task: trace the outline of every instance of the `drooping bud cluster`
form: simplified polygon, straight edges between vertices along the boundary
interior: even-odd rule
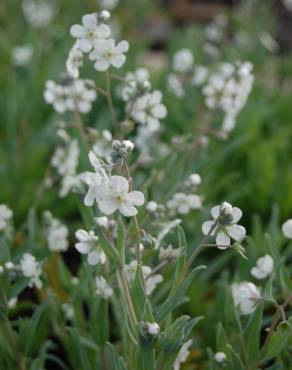
[[[114,164],[123,164],[125,160],[126,160],[129,153],[133,151],[134,147],[134,144],[129,140],[114,140],[112,143],[112,148],[113,150],[111,154],[111,162]]]

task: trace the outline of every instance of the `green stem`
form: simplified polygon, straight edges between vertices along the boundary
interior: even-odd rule
[[[106,93],[108,104],[109,109],[111,114],[114,127],[116,130],[118,127],[118,122],[117,124],[116,113],[113,104],[112,96],[111,91],[111,82],[110,80],[111,76],[108,71],[107,73],[106,71]]]

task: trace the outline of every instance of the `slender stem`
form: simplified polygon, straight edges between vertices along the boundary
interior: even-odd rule
[[[104,347],[100,347],[100,349],[101,361],[103,370],[110,370],[108,366],[106,352]]]
[[[161,271],[164,267],[170,263],[170,261],[166,259],[166,260],[163,261],[158,265],[154,268],[152,270],[149,274],[148,276],[147,274],[146,280],[150,277]]]
[[[89,151],[90,148],[89,147],[87,140],[87,136],[85,131],[84,126],[81,115],[77,109],[76,108],[74,112],[76,120],[76,124],[75,124],[78,130],[79,130],[80,136],[86,149]]]
[[[248,359],[248,357],[244,341],[243,334],[243,330],[240,319],[239,317],[238,312],[236,308],[234,308],[235,310],[235,315],[238,328],[239,332],[239,336],[240,346],[242,351],[243,357],[244,365],[246,369],[247,370],[249,370]]]
[[[113,104],[111,90],[111,82],[110,80],[111,76],[108,71],[107,73],[106,71],[106,93],[108,104],[109,109],[111,114],[113,123],[115,128],[117,129],[118,125],[116,117],[116,113]]]

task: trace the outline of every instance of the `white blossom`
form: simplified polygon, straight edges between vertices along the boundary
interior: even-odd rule
[[[235,306],[239,308],[241,314],[244,315],[251,314],[255,309],[258,303],[261,299],[261,294],[259,290],[253,283],[244,281],[238,284],[236,283],[232,284],[231,289]]]
[[[214,358],[216,362],[220,364],[221,363],[225,362],[227,359],[226,354],[223,352],[217,352],[216,354],[215,352]]]
[[[80,229],[76,231],[75,235],[78,241],[75,245],[75,248],[82,254],[86,254],[87,256],[87,260],[90,265],[103,264],[106,262],[106,257],[104,253],[98,245],[97,243],[98,241],[98,236],[92,231],[87,232],[87,231]]]
[[[129,217],[135,216],[137,213],[136,206],[140,206],[144,204],[144,196],[142,192],[136,191],[129,191],[129,183],[127,179],[121,176],[112,176],[109,180],[107,185],[103,191],[102,197],[98,200],[98,206],[101,212],[107,215],[114,213],[118,209],[124,216]]]
[[[52,104],[57,113],[65,113],[68,109],[67,99],[68,93],[68,88],[60,85],[56,84],[56,82],[52,80],[48,80],[46,83],[45,87],[44,96],[45,101],[49,104]]]
[[[105,299],[106,299],[110,298],[113,294],[113,290],[112,288],[107,282],[103,276],[97,276],[96,279],[95,283],[96,289],[95,291],[97,295]]]
[[[87,53],[91,51],[96,41],[105,39],[109,37],[111,33],[110,27],[103,23],[98,22],[97,14],[87,14],[82,17],[82,25],[75,24],[71,27],[70,32],[71,36],[77,39],[79,43],[79,47],[82,52]]]
[[[192,340],[187,340],[189,341],[184,342],[176,358],[175,362],[173,366],[173,370],[179,370],[181,366],[182,363],[186,361],[190,353],[189,347],[190,348],[192,344]]]
[[[251,275],[258,279],[264,279],[270,275],[273,272],[274,264],[273,258],[269,255],[265,255],[265,256],[259,258],[256,262],[256,266],[251,269]]]
[[[8,308],[12,309],[16,307],[18,301],[18,297],[14,297],[10,299],[9,300],[7,303]]]
[[[237,241],[241,240],[246,236],[246,231],[244,227],[240,225],[236,225],[242,216],[242,211],[237,207],[232,207],[230,203],[225,202],[220,205],[216,206],[211,209],[211,214],[214,220],[204,222],[202,226],[202,231],[204,235],[208,235],[213,227],[213,229],[210,235],[212,236],[216,235],[216,243],[219,249],[225,249],[229,246],[231,242],[231,238]]]
[[[150,201],[146,204],[146,208],[149,212],[153,212],[157,211],[158,207],[158,204],[154,201]]]
[[[77,111],[84,114],[91,112],[92,104],[97,98],[97,93],[94,88],[94,81],[90,80],[75,79],[71,85],[68,90],[67,102],[68,110],[73,111]]]
[[[151,85],[149,81],[149,77],[150,77],[149,71],[145,68],[138,68],[133,72],[128,72],[125,77],[125,81],[121,87],[120,88],[120,93],[123,100],[126,101],[132,100],[136,98],[140,95],[142,95],[150,89]]]
[[[118,6],[119,2],[119,0],[98,0],[98,2],[103,10],[104,9],[112,10]]]
[[[28,65],[31,59],[33,53],[33,49],[31,45],[25,45],[21,46],[18,46],[13,48],[12,53],[12,61],[13,65],[19,67]]]
[[[168,208],[177,210],[178,213],[183,214],[187,214],[193,209],[200,209],[202,206],[202,200],[200,196],[192,194],[186,194],[181,192],[173,195],[173,198],[169,201],[167,202],[167,206]]]
[[[185,92],[183,88],[183,85],[180,79],[174,74],[170,74],[167,79],[167,84],[168,90],[176,96],[176,97],[181,98],[185,95]]]
[[[158,283],[162,282],[163,278],[161,274],[156,274],[149,276],[152,270],[149,266],[143,265],[142,268],[142,273],[145,281],[146,287],[146,294],[149,295],[153,292],[156,287]],[[130,283],[134,282],[136,274],[138,263],[135,259],[128,264],[124,266],[125,271],[127,278]]]
[[[292,219],[288,219],[282,226],[282,231],[285,237],[289,239],[292,239]]]
[[[53,5],[53,2],[44,0],[23,0],[22,5],[23,12],[26,19],[29,24],[36,28],[40,28],[47,27],[51,22],[55,12],[55,9]]]
[[[7,261],[4,266],[5,266],[6,269],[10,271],[11,270],[15,269],[15,264],[11,261]]]
[[[74,312],[74,308],[71,304],[67,303],[63,303],[62,305],[62,309],[65,315],[66,319],[70,321],[71,320],[73,319],[75,314]]]
[[[173,67],[174,71],[179,72],[185,73],[188,72],[192,68],[194,59],[193,56],[192,52],[188,49],[185,48],[175,53],[173,59]]]
[[[200,86],[205,83],[206,80],[208,75],[208,68],[204,66],[200,65],[196,66],[191,82],[191,83],[196,86]]]
[[[121,68],[126,60],[126,56],[124,55],[129,49],[129,44],[126,40],[121,41],[115,46],[115,39],[108,39],[106,40],[98,40],[94,42],[94,47],[93,51],[89,55],[90,60],[94,61],[94,68],[99,71],[106,71],[111,65],[117,68]]]
[[[48,244],[48,246],[51,251],[58,252],[66,252],[69,246],[69,241],[68,239],[69,235],[69,231],[66,225],[62,224],[58,219],[53,217],[51,213],[47,211],[45,214],[46,222],[47,220],[48,225],[46,228],[46,233]]]
[[[0,204],[0,231],[5,229],[9,222],[12,218],[13,217],[13,213],[11,209],[9,208],[4,204]]]
[[[20,269],[22,273],[24,276],[29,278],[30,280],[28,286],[31,287],[35,286],[36,288],[41,289],[43,284],[40,278],[42,271],[39,263],[34,256],[28,253],[24,253],[20,261]]]
[[[156,336],[160,333],[160,329],[159,325],[155,322],[151,323],[150,322],[146,322],[147,330],[148,334],[150,334],[152,336]]]
[[[160,247],[159,252],[159,259],[162,260],[171,260],[169,261],[175,260],[180,256],[182,252],[182,248],[173,248],[173,246],[169,244],[167,248]]]
[[[74,79],[79,78],[79,70],[80,68],[83,64],[83,54],[80,49],[79,47],[78,40],[73,46],[70,51],[66,62],[66,69],[69,77],[74,78]]]

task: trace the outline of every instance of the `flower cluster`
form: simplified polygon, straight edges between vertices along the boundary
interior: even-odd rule
[[[87,255],[87,260],[90,265],[97,265],[98,263],[103,264],[106,262],[106,257],[104,253],[98,245],[98,236],[92,231],[86,232],[88,231],[80,229],[76,231],[75,235],[78,241],[75,245],[75,248],[82,254],[83,254]]]
[[[44,215],[46,226],[46,233],[48,245],[49,249],[54,252],[64,252],[68,250],[69,244],[68,238],[69,236],[69,231],[66,225],[62,224],[58,219],[54,218],[50,212],[46,211]]]
[[[29,278],[29,287],[33,287],[34,286],[39,289],[43,288],[42,287],[42,282],[40,279],[41,273],[42,273],[40,265],[36,258],[29,253],[25,253],[22,257],[20,263],[20,269],[22,273],[25,277]]]
[[[9,208],[4,204],[0,204],[0,231],[4,230],[7,226],[9,222],[12,218],[13,214],[12,210]]]

